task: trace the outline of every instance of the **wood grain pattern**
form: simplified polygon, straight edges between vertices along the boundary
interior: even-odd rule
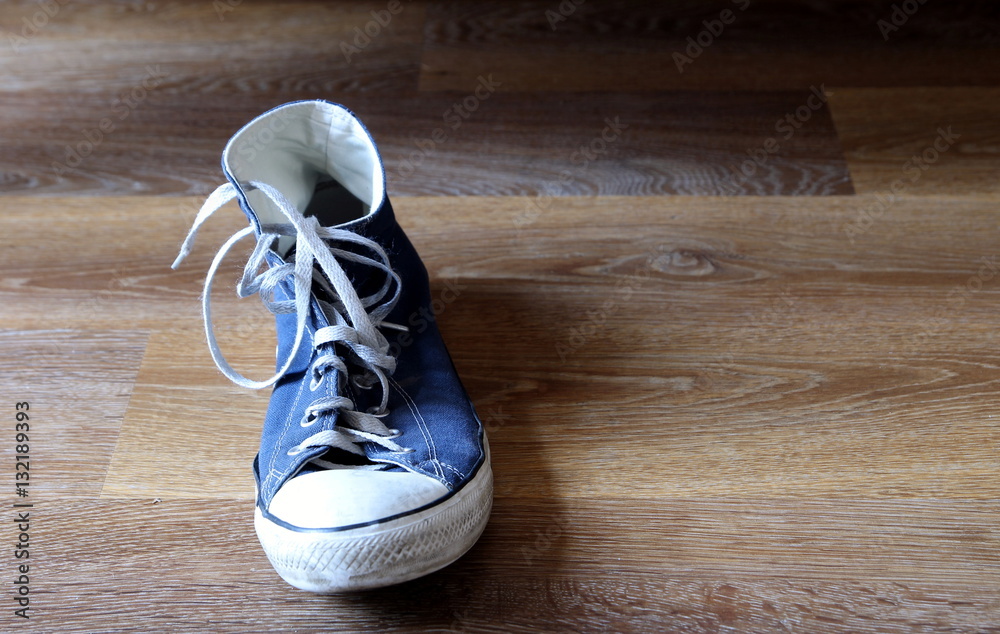
[[[25,0],[7,3],[0,19],[0,27],[9,34],[0,50],[0,65],[8,79],[0,89],[3,94],[53,94],[107,103],[148,78],[150,65],[164,74],[152,94],[201,96],[222,95],[227,96],[282,92],[324,93],[378,91],[393,93],[416,87],[426,2],[406,2],[368,42],[357,38],[356,28],[364,29],[373,18],[374,3],[331,3],[318,1],[272,2],[253,0],[213,3],[191,1],[106,3],[93,0],[60,4],[50,17],[35,17],[39,4]],[[345,54],[344,42],[359,47],[359,53]]]
[[[92,498],[99,493],[116,444],[120,425],[149,333],[133,329],[122,330],[42,329],[0,329],[0,345],[4,359],[0,367],[0,382],[3,386],[4,406],[8,408],[10,421],[14,420],[14,402],[28,402],[29,446],[34,448],[34,470],[29,471],[31,495],[50,499],[58,496]],[[10,422],[9,442],[3,444],[3,457],[13,473],[15,461],[14,423]],[[30,306],[20,302],[11,302],[15,311],[28,312]],[[4,496],[13,495],[14,476],[10,475],[10,489]]]
[[[200,328],[159,330],[151,337],[125,413],[113,461],[109,467],[101,494],[102,498],[221,498],[254,499],[254,484],[250,468],[259,444],[260,430],[270,391],[247,391],[235,386],[219,373],[206,354],[205,334]],[[275,341],[272,324],[262,320],[241,323],[233,329],[220,331],[220,342],[229,360],[243,373],[260,378],[273,373]],[[157,469],[149,469],[150,456],[155,456]],[[192,477],[192,464],[198,464],[197,476]]]
[[[1000,142],[995,123],[999,110],[1000,89],[990,87],[962,88],[876,88],[840,90],[831,96],[831,109],[850,169],[852,180],[860,193],[878,193],[889,198],[894,181],[900,181],[903,195],[943,195],[997,194],[1000,190],[1000,162],[996,159]]]
[[[682,194],[821,195],[854,193],[828,110],[803,110],[806,120],[797,131],[780,121],[809,102],[810,92],[750,93],[585,94],[570,100],[556,94],[543,97],[480,91],[483,101],[474,97],[480,80],[474,78],[458,92],[400,95],[391,99],[363,94],[320,92],[361,113],[382,151],[392,189],[400,195],[641,195]],[[38,118],[37,92],[11,96],[0,119],[7,141],[0,151],[3,191],[57,194],[207,194],[222,180],[218,160],[227,139],[248,119],[291,98],[312,98],[317,92],[299,91],[289,95],[266,90],[234,106],[230,95],[163,94],[157,89],[122,121],[106,101],[59,95],[43,95],[43,107],[63,123],[56,127]],[[85,158],[73,148],[89,148],[87,137],[108,117],[115,126]],[[746,160],[752,168],[751,178],[732,176]],[[486,81],[502,85],[508,80],[503,73],[491,73]],[[776,142],[772,151],[762,149],[769,138]],[[762,152],[756,166],[749,157]]]
[[[634,278],[637,294],[670,290],[661,309],[682,316],[700,305],[717,315],[733,319],[736,330],[753,326],[747,311],[762,317],[794,287],[793,301],[804,292],[818,302],[817,319],[858,292],[866,302],[897,293],[880,313],[876,303],[863,308],[870,317],[886,320],[891,309],[901,325],[917,326],[948,306],[948,291],[965,285],[998,250],[992,234],[996,226],[993,198],[902,199],[865,229],[847,232],[878,199],[860,196],[823,199],[797,198],[606,197],[594,198],[401,198],[395,203],[401,221],[439,281],[455,277],[529,282],[524,302],[537,302],[531,295],[540,283],[549,292],[559,292],[559,284],[595,284],[605,292]],[[92,198],[6,197],[0,220],[0,237],[6,275],[0,282],[0,315],[11,328],[42,324],[56,329],[73,316],[84,316],[87,324],[112,327],[126,317],[134,327],[198,327],[204,271],[221,242],[247,223],[235,206],[219,212],[203,229],[191,257],[175,272],[169,267],[202,199],[129,197]],[[258,319],[254,301],[239,302],[221,284],[213,298],[222,328],[238,328],[240,318]],[[992,278],[970,295],[962,310],[987,309],[995,291]],[[234,251],[219,280],[233,279],[242,268],[241,254]],[[915,301],[930,302],[931,313],[916,315]],[[971,324],[961,311],[952,315],[963,328]],[[68,245],[73,248],[57,259],[50,255]],[[27,312],[22,305],[28,298],[38,310]],[[815,336],[836,325],[827,320]],[[652,283],[640,286],[648,271]],[[712,296],[702,292],[706,285],[714,288]]]
[[[85,617],[94,602],[101,603],[107,623],[142,623],[145,630],[197,631],[209,623],[216,632],[318,627],[331,631],[567,631],[678,629],[787,629],[808,631],[865,630],[905,631],[915,627],[984,628],[993,624],[988,615],[997,609],[995,541],[990,529],[997,510],[995,502],[816,500],[806,503],[775,500],[682,500],[646,503],[640,512],[631,501],[579,501],[560,511],[555,530],[549,501],[527,503],[501,498],[482,541],[460,562],[425,579],[378,591],[337,597],[314,596],[279,584],[262,553],[244,546],[255,539],[247,518],[253,510],[249,502],[202,501],[60,502],[60,512],[50,509],[38,536],[52,541],[37,563],[45,572],[39,628],[58,623],[61,631],[88,631],[93,622]],[[609,513],[645,519],[636,531],[622,531],[607,520]],[[77,537],[72,544],[53,538],[70,533]],[[961,602],[950,598],[962,591]]]
[[[547,16],[560,2],[407,2],[348,60],[342,46],[391,5],[387,2],[18,2],[0,7],[0,420],[22,399],[32,406],[31,620],[14,618],[12,600],[0,613],[0,631],[787,632],[999,632],[1000,368],[997,120],[997,7],[984,2],[925,3],[885,42],[876,25],[899,0],[756,0],[681,74],[671,55],[733,1],[582,3],[552,29]],[[424,579],[368,593],[325,598],[291,589],[271,570],[253,534],[251,466],[269,393],[235,389],[215,370],[205,345],[198,299],[212,255],[246,221],[233,205],[203,227],[193,252],[178,272],[168,269],[205,195],[220,182],[219,154],[228,136],[260,111],[291,100],[317,97],[343,102],[361,115],[383,152],[396,214],[428,266],[441,331],[490,435],[496,481],[495,512],[481,541],[457,563]],[[236,300],[232,288],[252,245],[244,244],[222,266],[212,298],[221,345],[238,369],[262,377],[274,366],[272,318],[256,300]],[[886,194],[910,157],[932,145],[942,125],[962,135],[893,200]],[[127,112],[72,170],[53,167],[117,112]],[[1,474],[9,513],[0,513],[0,539],[17,542],[12,477]],[[152,71],[158,78],[132,106],[116,111]],[[0,461],[13,471],[15,442],[0,442]],[[0,557],[0,579],[13,582],[16,560]],[[778,125],[800,112],[807,115],[787,138]],[[46,22],[20,42],[25,17]],[[754,174],[744,180],[729,176],[749,159]],[[451,128],[456,103],[470,111]]]
[[[495,2],[478,3],[444,2],[431,4],[428,14],[420,85],[422,90],[459,90],[480,74],[503,68],[508,81],[503,89],[529,92],[598,90],[611,91],[695,89],[700,90],[802,90],[825,83],[829,86],[940,86],[995,85],[1000,78],[995,33],[1000,17],[995,6],[976,1],[923,5],[885,40],[879,21],[891,23],[894,1],[825,0],[801,4],[776,0],[724,0],[660,3],[637,0],[617,3]],[[689,49],[689,40],[701,37],[701,46]],[[721,23],[722,12],[729,10],[728,25]],[[689,57],[679,66],[675,54]]]
[[[405,120],[379,107],[370,108],[370,127],[379,141],[393,188],[407,195],[523,195],[560,196],[583,195],[824,195],[854,193],[828,111],[815,99],[816,111],[806,107],[810,92],[754,93],[579,93],[571,97],[558,93],[535,95],[495,93],[482,101],[460,126],[447,124],[446,114],[473,94],[478,82],[474,77],[457,93],[418,95],[406,108]],[[803,121],[796,130],[781,120],[804,107]],[[501,85],[510,77],[502,72],[480,74]],[[448,135],[441,144],[431,142],[436,128]],[[749,160],[746,177],[738,170]],[[755,164],[750,156],[763,155]]]
[[[374,36],[362,40],[354,29],[364,29],[373,19],[374,4],[309,2],[279,3],[221,0],[214,2],[125,3],[77,2],[56,4],[58,11],[37,30],[22,24],[40,10],[35,2],[22,2],[0,11],[0,29],[17,37],[24,28],[30,36],[12,43],[7,35],[0,51],[0,72],[7,78],[0,90],[5,105],[0,116],[0,191],[40,193],[205,194],[219,184],[219,156],[226,140],[253,116],[288,101],[321,97],[347,101],[351,95],[370,93],[393,95],[416,90],[425,3],[408,1]],[[346,54],[342,45],[355,46],[355,41],[364,46]],[[98,129],[103,120],[111,126],[107,133]]]

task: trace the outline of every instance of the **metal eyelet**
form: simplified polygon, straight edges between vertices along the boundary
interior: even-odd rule
[[[404,449],[398,452],[394,452],[392,453],[397,453],[408,454],[413,453],[417,450],[410,448],[404,448]]]
[[[286,452],[286,455],[291,456],[295,456],[303,452],[305,448],[296,447]]]
[[[310,386],[310,391],[316,391],[320,386],[325,376],[324,368],[320,367],[310,366],[310,373],[311,377]]]
[[[402,432],[398,429],[391,428],[387,431],[389,431],[389,435],[384,438],[391,439],[395,439],[401,436]]]
[[[307,413],[300,421],[300,427],[307,428],[313,425],[320,418],[313,413]]]

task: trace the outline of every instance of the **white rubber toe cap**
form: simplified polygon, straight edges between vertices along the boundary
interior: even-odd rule
[[[361,471],[344,469],[320,471],[297,476],[284,484],[271,501],[269,512],[282,521],[301,528],[333,528],[373,522],[422,507],[448,494],[448,489],[440,482],[430,477],[410,472]]]

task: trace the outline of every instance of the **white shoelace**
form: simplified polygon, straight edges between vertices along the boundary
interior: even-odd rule
[[[277,372],[265,381],[254,381],[237,372],[224,357],[216,340],[212,319],[210,298],[213,279],[225,256],[237,242],[254,233],[253,226],[242,229],[227,240],[217,253],[207,273],[202,299],[204,324],[211,355],[221,372],[237,385],[258,390],[273,385],[288,372],[304,340],[314,282],[323,285],[333,298],[333,302],[320,301],[321,307],[334,324],[317,330],[312,344],[319,352],[310,368],[311,386],[315,390],[329,369],[337,370],[345,381],[349,374],[347,364],[334,350],[334,344],[342,344],[352,353],[354,362],[366,370],[366,378],[350,377],[356,387],[366,389],[378,381],[382,391],[381,405],[371,411],[359,413],[351,399],[343,396],[317,399],[309,405],[300,424],[309,428],[326,412],[338,411],[342,425],[314,434],[287,453],[292,456],[314,446],[336,447],[360,456],[366,455],[359,443],[373,442],[393,452],[411,452],[392,441],[400,434],[383,424],[389,393],[389,377],[395,369],[396,359],[388,354],[389,344],[378,328],[382,326],[399,327],[383,321],[399,298],[400,279],[390,266],[387,254],[377,243],[351,231],[322,227],[315,217],[305,217],[276,189],[262,182],[252,181],[248,184],[265,195],[289,222],[285,224],[261,225],[261,233],[237,286],[237,295],[242,298],[259,293],[265,306],[274,314],[296,312],[297,324],[293,346]],[[199,229],[212,214],[238,195],[235,186],[228,183],[217,188],[208,198],[200,210],[172,268],[176,269],[190,252]],[[387,275],[381,289],[361,299],[337,258],[377,268]],[[259,273],[269,249],[282,235],[295,237],[294,263],[284,263]],[[288,276],[292,276],[295,294],[294,300],[274,301],[274,288]],[[377,259],[329,246],[324,239],[358,245],[374,253]],[[313,458],[313,462],[325,468],[353,468],[380,469],[386,465],[344,466]],[[315,271],[315,264],[325,277]]]

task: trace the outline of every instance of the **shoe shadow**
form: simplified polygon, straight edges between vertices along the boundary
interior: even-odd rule
[[[547,581],[557,577],[563,567],[564,551],[573,531],[551,473],[552,450],[564,443],[565,419],[553,423],[552,408],[545,404],[546,381],[542,380],[543,369],[559,363],[554,344],[562,334],[564,319],[548,314],[549,319],[538,320],[540,293],[530,292],[521,281],[515,287],[497,279],[484,284],[465,280],[457,298],[437,314],[438,323],[460,375],[484,425],[490,442],[494,477],[494,503],[490,521],[478,543],[457,562],[431,575],[392,587],[327,598],[339,610],[347,609],[361,623],[379,622],[379,629],[419,627],[458,632],[504,623],[504,614],[518,608],[509,601],[544,591]],[[432,280],[432,297],[440,297],[446,286]],[[545,310],[550,313],[559,309],[550,305]],[[528,328],[523,320],[532,319]]]

